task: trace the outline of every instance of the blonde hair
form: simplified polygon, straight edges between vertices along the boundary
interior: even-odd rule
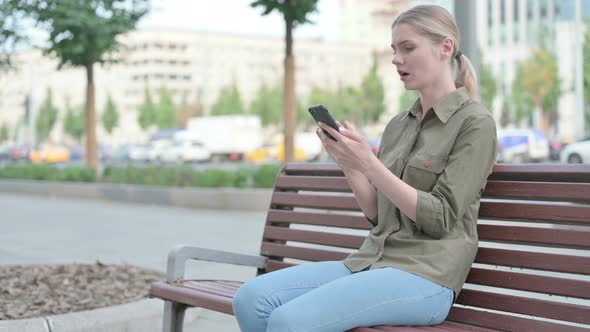
[[[454,18],[447,10],[442,7],[434,5],[419,5],[408,10],[399,15],[392,24],[392,28],[398,24],[405,23],[415,28],[417,33],[428,38],[435,43],[440,43],[448,37],[453,41],[454,47],[453,53],[451,59],[451,64],[455,79],[455,87],[465,87],[471,99],[475,99],[477,94],[477,80],[475,71],[471,62],[466,55],[459,52],[460,38],[458,27]]]

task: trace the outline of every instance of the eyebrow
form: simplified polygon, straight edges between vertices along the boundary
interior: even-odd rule
[[[403,45],[401,44],[409,43],[412,41],[410,40],[406,40],[399,42],[398,45],[399,46]],[[391,44],[391,48],[394,49],[395,49],[395,45],[393,44]]]

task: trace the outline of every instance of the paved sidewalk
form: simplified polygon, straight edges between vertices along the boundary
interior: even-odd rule
[[[167,253],[173,246],[181,243],[248,254],[258,254],[266,212],[223,211],[177,208],[70,199],[49,199],[31,196],[0,194],[0,210],[2,214],[0,221],[0,264],[18,264],[90,262],[97,260],[107,263],[127,263],[154,268],[165,271]],[[188,265],[188,276],[196,278],[224,278],[243,281],[252,278],[255,273],[255,268],[230,266],[216,263],[193,262]],[[202,310],[201,319],[187,328],[186,332],[203,331],[235,332],[239,331],[232,316]]]

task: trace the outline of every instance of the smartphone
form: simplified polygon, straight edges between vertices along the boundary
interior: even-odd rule
[[[329,112],[323,105],[318,105],[314,106],[311,106],[308,110],[314,119],[318,122],[322,122],[328,125],[338,131],[339,131],[338,125]],[[333,140],[338,141],[331,135],[330,135],[328,131],[322,129],[327,136]]]

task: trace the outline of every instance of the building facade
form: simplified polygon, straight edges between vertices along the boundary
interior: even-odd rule
[[[97,124],[98,141],[114,143],[145,141],[148,134],[140,128],[138,122],[138,110],[144,99],[146,89],[154,102],[158,102],[158,90],[164,86],[170,93],[176,105],[200,99],[206,114],[215,102],[223,89],[235,83],[246,106],[252,101],[263,83],[272,86],[282,83],[284,52],[284,38],[249,36],[235,34],[154,29],[143,29],[130,32],[121,38],[122,49],[113,57],[120,59],[119,63],[95,66],[96,106],[98,120],[110,95],[118,108],[119,125],[110,136]],[[17,70],[0,75],[0,123],[7,123],[11,129],[18,125],[25,111],[24,102],[28,95],[32,96],[34,114],[51,89],[53,101],[60,111],[57,123],[52,132],[51,139],[60,142],[66,139],[61,128],[67,105],[78,107],[84,104],[86,83],[85,70],[78,68],[57,69],[57,60],[43,55],[38,49],[16,55]],[[305,104],[309,93],[314,86],[330,89],[348,85],[358,86],[371,65],[371,49],[352,43],[337,43],[318,40],[296,40],[294,50],[296,65],[296,95]]]

